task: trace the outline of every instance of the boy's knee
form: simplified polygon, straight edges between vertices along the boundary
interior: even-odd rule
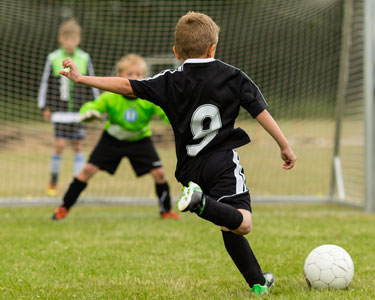
[[[245,235],[251,232],[252,228],[252,223],[251,214],[249,211],[241,209],[239,209],[243,216],[243,220],[241,224],[234,232],[241,235]]]
[[[80,145],[82,145],[80,140],[75,140],[77,141],[72,141],[71,144],[71,146],[74,152],[76,153],[80,153],[82,150],[82,146]]]
[[[59,155],[62,153],[65,147],[65,140],[63,139],[56,139],[55,146],[55,153]]]
[[[166,178],[164,169],[162,168],[158,168],[156,169],[150,171],[152,172],[150,172],[154,179],[156,183],[161,184],[166,182]]]
[[[252,228],[252,225],[250,224],[246,224],[242,223],[239,228],[236,229],[235,232],[242,235],[245,235],[251,232]]]
[[[84,167],[79,173],[77,176],[78,179],[84,182],[87,182],[99,169],[98,167],[92,164],[89,163],[84,166]]]

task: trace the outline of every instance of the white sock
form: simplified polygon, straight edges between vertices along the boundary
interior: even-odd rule
[[[73,175],[76,176],[83,168],[85,164],[85,157],[83,153],[76,153],[74,157]]]
[[[55,154],[55,153],[51,155],[51,159],[50,168],[51,173],[54,174],[58,175],[60,171],[61,161],[61,155]]]

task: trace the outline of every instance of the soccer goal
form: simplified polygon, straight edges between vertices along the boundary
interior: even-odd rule
[[[47,55],[59,47],[57,32],[61,22],[74,17],[82,28],[81,49],[90,54],[96,75],[104,76],[112,75],[117,60],[127,53],[138,53],[146,59],[150,76],[166,68],[177,68],[180,64],[172,54],[174,27],[180,16],[191,10],[203,12],[211,16],[221,28],[216,57],[245,71],[260,88],[269,105],[269,109],[290,141],[298,157],[296,167],[291,171],[284,171],[277,146],[268,135],[245,111],[241,111],[237,124],[248,132],[252,142],[238,150],[245,171],[247,183],[254,201],[307,202],[336,202],[364,207],[369,212],[374,212],[374,127],[372,119],[374,115],[373,34],[374,11],[372,0],[300,0],[170,1],[99,1],[83,0],[41,1],[5,0],[0,2],[0,34],[1,38],[0,73],[0,203],[56,202],[63,194],[73,177],[72,173],[74,156],[68,141],[63,152],[58,184],[58,195],[52,198],[44,195],[50,174],[50,163],[55,143],[52,124],[43,120],[37,101],[38,92]],[[116,174],[98,173],[90,182],[82,197],[86,201],[126,202],[155,201],[153,182],[149,176],[136,178],[127,160],[123,160]],[[171,129],[155,118],[152,124],[156,146],[166,171],[174,198],[178,197],[181,186],[174,180],[175,153]],[[87,159],[101,133],[104,123],[88,124],[86,136],[83,141],[83,149]]]

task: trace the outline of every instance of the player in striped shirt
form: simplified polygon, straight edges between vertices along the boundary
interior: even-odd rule
[[[73,174],[77,175],[84,165],[85,159],[82,150],[82,140],[85,135],[85,129],[82,123],[79,122],[79,110],[82,104],[89,99],[95,98],[99,96],[98,89],[75,84],[59,74],[62,61],[69,56],[76,64],[82,74],[94,75],[94,70],[89,54],[78,48],[81,38],[81,28],[75,20],[71,19],[62,23],[59,28],[58,37],[60,48],[50,53],[48,56],[45,64],[38,96],[38,106],[43,112],[43,120],[53,123],[55,139],[54,151],[51,156],[50,169],[50,180],[47,186],[47,194],[50,196],[57,196],[57,190],[58,176],[60,171],[61,157],[66,145],[67,140],[71,144],[74,154]]]

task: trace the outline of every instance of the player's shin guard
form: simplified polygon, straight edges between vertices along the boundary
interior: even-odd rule
[[[159,203],[160,213],[167,212],[171,210],[171,199],[170,197],[169,186],[167,182],[166,183],[160,184],[155,184],[156,193],[158,197]]]
[[[253,252],[247,240],[244,236],[235,234],[231,232],[222,231],[223,238],[225,247],[235,264],[251,288],[255,284],[265,285],[265,279],[261,269]]]
[[[83,182],[76,178],[74,178],[74,179],[71,183],[63,198],[63,206],[69,209],[75,204],[78,198],[82,191],[86,188],[87,184],[88,183]]]
[[[195,212],[202,218],[212,222],[217,225],[224,226],[230,230],[234,230],[238,228],[241,224],[243,220],[243,215],[234,207],[224,203],[218,202],[212,199],[208,196],[203,194],[202,197],[202,202],[205,206],[193,212]]]

